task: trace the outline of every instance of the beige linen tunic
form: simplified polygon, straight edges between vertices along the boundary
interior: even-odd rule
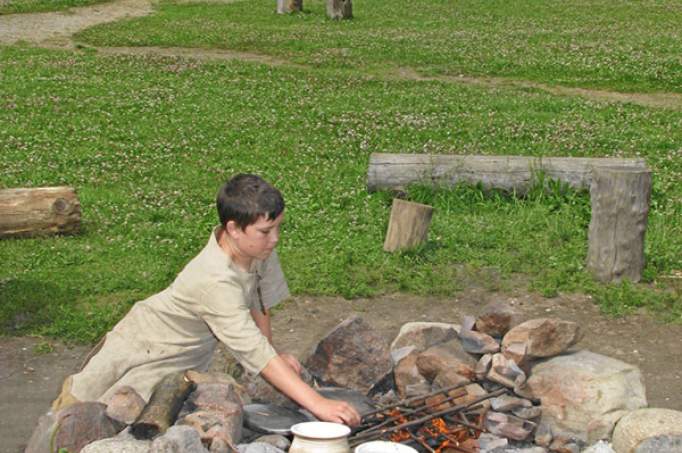
[[[214,231],[204,249],[191,260],[167,289],[134,305],[130,311],[107,335],[102,349],[91,359],[83,370],[72,377],[71,394],[81,401],[107,400],[120,386],[128,385],[134,388],[144,399],[148,400],[155,384],[169,373],[190,369],[205,371],[208,367],[218,341],[223,342],[245,368],[252,373],[259,373],[277,353],[257,327],[250,314],[250,308],[259,308],[255,281],[259,277],[263,303],[267,309],[290,295],[275,252],[265,261],[255,261],[250,273],[239,269],[219,246]]]

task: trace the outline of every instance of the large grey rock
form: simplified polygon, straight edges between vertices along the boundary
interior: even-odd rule
[[[617,423],[613,435],[613,447],[617,453],[674,453],[682,452],[682,412],[669,409],[649,408],[634,411],[627,414]]]
[[[447,369],[452,370],[470,380],[475,378],[474,368],[477,362],[475,358],[464,350],[459,339],[454,339],[447,342],[439,344],[430,348],[419,354],[416,363],[421,374],[429,381],[433,381],[438,374]]]
[[[580,328],[576,323],[552,318],[543,318],[530,320],[516,326],[506,333],[502,341],[501,351],[506,356],[515,360],[517,364],[523,365],[528,358],[542,358],[555,356],[563,352],[578,341],[581,337]]]
[[[516,311],[505,301],[501,300],[494,300],[486,305],[477,319],[475,325],[476,330],[485,333],[494,337],[501,337],[509,331],[516,321],[517,315]]]
[[[50,412],[41,418],[27,446],[25,453],[50,453],[65,449],[72,453],[78,453],[85,446],[97,440],[113,437],[125,426],[106,415],[106,405],[96,402],[80,402],[64,408],[55,414]]]
[[[176,426],[172,426],[162,435],[153,440],[150,448],[149,453],[208,453],[208,450],[202,444],[199,433],[191,427],[187,426]]]
[[[495,353],[500,350],[500,343],[490,335],[472,330],[465,330],[463,327],[460,331],[459,336],[463,349],[468,352],[474,354],[482,354]]]
[[[137,418],[145,407],[146,403],[144,399],[130,386],[122,386],[115,391],[111,396],[107,402],[106,414],[111,418],[128,425],[132,424]]]
[[[412,352],[421,352],[437,344],[456,338],[460,327],[456,324],[433,322],[410,322],[402,325],[398,334],[391,344],[390,349],[391,356],[394,364],[396,364],[405,357]]]
[[[579,439],[587,440],[589,436],[588,428],[591,424],[598,424],[599,420],[617,411],[638,409],[647,405],[640,369],[621,361],[584,350],[578,352],[552,358],[534,365],[527,383],[527,388],[532,395],[541,401],[543,420],[550,424],[552,432],[567,432]]]
[[[305,363],[310,372],[319,377],[328,384],[349,388],[366,393],[379,381],[392,371],[393,365],[390,355],[388,342],[357,315],[342,322],[317,344],[313,354]]]

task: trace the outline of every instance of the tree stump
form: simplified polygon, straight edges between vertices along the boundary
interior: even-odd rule
[[[644,255],[644,243],[651,189],[651,172],[646,169],[637,169],[617,167],[596,167],[593,171],[590,193],[592,211],[588,237],[589,243],[588,248],[587,267],[595,278],[603,282],[616,282],[626,279],[636,282],[640,281],[645,262]]]
[[[327,0],[326,10],[328,18],[335,20],[352,19],[352,0]]]
[[[295,12],[299,12],[302,11],[302,6],[303,0],[277,0],[277,14],[287,14]]]
[[[74,189],[70,187],[49,187],[45,188],[15,189],[6,189],[0,190],[0,238],[39,236],[43,235],[75,233],[80,229],[80,223],[81,215],[80,204]]]
[[[388,228],[386,235],[384,246],[385,251],[391,252],[401,249],[414,247],[426,241],[433,211],[433,207],[426,205],[407,201],[399,199],[394,199],[391,211]]]

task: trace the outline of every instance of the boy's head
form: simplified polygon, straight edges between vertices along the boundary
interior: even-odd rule
[[[226,182],[219,190],[217,196],[217,209],[220,222],[224,228],[229,221],[234,221],[237,226],[243,230],[248,226],[255,223],[261,216],[268,220],[275,220],[285,209],[284,199],[279,191],[259,176],[250,174],[238,174]]]

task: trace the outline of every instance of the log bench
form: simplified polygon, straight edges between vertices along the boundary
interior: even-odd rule
[[[589,228],[587,266],[594,277],[603,282],[615,282],[626,279],[636,282],[640,280],[644,266],[644,240],[647,222],[651,189],[651,173],[643,159],[551,157],[452,155],[398,154],[375,153],[370,156],[367,185],[369,191],[384,190],[402,190],[410,184],[416,183],[445,187],[463,184],[481,185],[487,189],[499,189],[523,195],[532,187],[539,175],[547,179],[560,181],[577,190],[589,190],[591,199],[591,219]]]

